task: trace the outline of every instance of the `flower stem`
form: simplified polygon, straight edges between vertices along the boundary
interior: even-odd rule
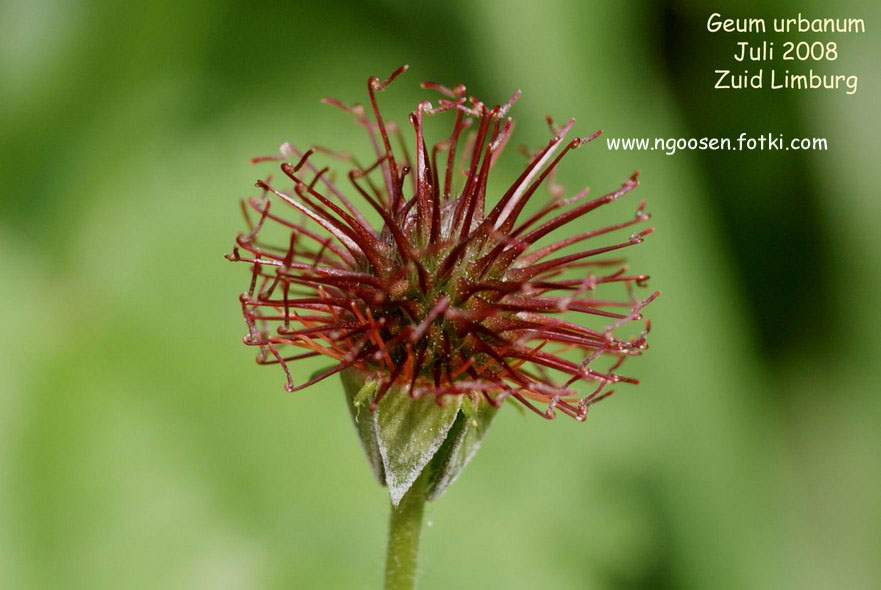
[[[391,506],[385,577],[385,590],[410,590],[414,588],[417,573],[418,555],[427,485],[429,478],[430,467],[426,468],[403,497],[397,507]]]

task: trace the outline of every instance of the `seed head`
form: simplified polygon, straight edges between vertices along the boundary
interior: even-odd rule
[[[327,98],[323,102],[344,109],[367,133],[376,155],[365,165],[352,155],[317,146],[302,151],[285,142],[278,156],[255,158],[253,162],[279,161],[283,184],[268,178],[256,182],[263,194],[241,202],[249,230],[239,234],[229,259],[251,265],[250,286],[240,299],[248,331],[243,342],[259,348],[258,364],[281,364],[287,378],[286,391],[298,391],[351,367],[380,375],[372,408],[390,391],[403,391],[415,398],[432,395],[442,405],[446,396],[469,395],[474,403],[500,405],[509,397],[548,419],[558,411],[583,421],[591,405],[611,395],[613,384],[638,382],[617,372],[623,360],[645,351],[649,322],[642,323],[642,309],[660,293],[638,298],[634,291],[645,286],[648,276],[629,272],[621,259],[607,256],[643,241],[650,228],[590,249],[572,252],[572,246],[587,244],[650,219],[641,203],[632,219],[578,233],[559,240],[547,239],[554,231],[626,195],[638,186],[637,173],[609,194],[590,199],[587,188],[569,197],[553,178],[562,157],[601,135],[566,140],[575,121],[558,126],[548,117],[551,139],[537,151],[527,153],[526,167],[501,196],[487,201],[490,172],[509,140],[515,123],[507,114],[520,95],[518,90],[507,103],[490,107],[466,94],[466,89],[425,82],[421,87],[441,93],[438,102],[422,101],[409,116],[415,148],[411,156],[403,129],[382,117],[376,96],[407,68],[403,65],[386,79],[368,79],[369,109]],[[330,356],[334,364],[307,379],[295,379],[288,363],[316,356]],[[429,148],[424,134],[427,117],[448,116],[452,130]],[[350,170],[341,177],[314,161],[319,158],[346,162]],[[525,209],[543,184],[551,197],[534,211]],[[641,322],[634,335],[619,336],[633,322]],[[590,384],[586,393],[575,388],[579,381]],[[351,195],[362,199],[364,210],[353,204]]]

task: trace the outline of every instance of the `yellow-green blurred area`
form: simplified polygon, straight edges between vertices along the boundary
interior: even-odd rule
[[[717,10],[730,17],[864,17],[867,33],[837,36],[841,58],[816,70],[860,74],[859,91],[713,91],[713,69],[731,64],[737,36],[706,32],[710,8],[698,2],[406,2],[295,4],[240,2],[72,2],[60,0],[1,0],[0,10],[0,318],[0,588],[376,588],[382,578],[388,499],[363,456],[336,379],[287,395],[278,367],[258,367],[246,346],[238,294],[247,289],[248,267],[223,260],[244,225],[238,203],[273,166],[253,167],[248,158],[274,153],[281,142],[362,150],[365,139],[346,114],[318,102],[324,96],[365,103],[367,77],[411,66],[381,97],[384,112],[403,123],[421,98],[437,98],[417,86],[422,80],[467,84],[470,93],[493,105],[522,88],[511,145],[547,142],[544,114],[576,118],[578,136],[602,129],[608,137],[735,137],[741,133],[828,138],[828,152],[611,152],[600,139],[567,156],[558,177],[572,193],[585,185],[603,195],[639,169],[642,186],[602,219],[629,219],[639,199],[647,199],[656,232],[627,256],[663,295],[646,310],[653,323],[649,352],[624,367],[642,381],[595,406],[584,425],[562,416],[552,422],[505,407],[473,462],[442,499],[428,507],[420,588],[872,588],[881,583],[881,368],[879,202],[879,9],[869,2],[748,2]],[[510,149],[494,170],[490,189],[499,195],[520,171],[524,160]],[[321,365],[306,363],[293,367],[299,382]]]

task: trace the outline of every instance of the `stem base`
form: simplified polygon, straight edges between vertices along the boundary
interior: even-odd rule
[[[427,466],[401,500],[397,507],[391,506],[385,577],[385,590],[412,590],[415,586],[418,564],[418,555],[426,494],[430,477],[430,470]]]

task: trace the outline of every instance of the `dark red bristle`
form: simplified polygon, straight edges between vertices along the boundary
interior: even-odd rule
[[[257,363],[282,365],[287,391],[298,391],[351,368],[375,374],[380,382],[372,408],[386,395],[432,396],[443,406],[453,394],[498,407],[509,397],[547,420],[560,413],[582,421],[592,405],[612,394],[611,384],[639,382],[618,372],[623,361],[646,350],[650,323],[642,327],[643,311],[660,293],[641,298],[635,292],[646,287],[648,275],[627,271],[623,260],[609,254],[639,244],[653,231],[650,227],[624,237],[618,233],[650,219],[643,202],[628,220],[593,228],[580,228],[564,238],[543,240],[552,233],[625,196],[639,185],[636,173],[617,190],[589,201],[587,189],[567,198],[554,173],[569,154],[601,133],[566,141],[575,120],[559,126],[548,117],[551,139],[532,155],[521,173],[496,200],[489,193],[491,171],[514,131],[513,119],[506,117],[521,93],[492,108],[466,95],[466,87],[425,82],[422,87],[442,94],[437,102],[421,101],[409,116],[415,136],[411,154],[401,127],[381,114],[377,98],[407,68],[403,65],[385,79],[368,79],[369,109],[331,99],[322,100],[347,112],[366,131],[375,156],[363,167],[352,154],[317,146],[301,151],[285,142],[278,155],[253,158],[252,163],[278,162],[294,189],[274,187],[270,176],[256,182],[263,195],[241,201],[248,231],[239,234],[229,260],[251,265],[250,284],[240,300],[248,332],[243,342],[259,349]],[[288,364],[321,356],[332,358],[333,364],[310,378],[296,378]],[[439,138],[429,138],[425,117],[450,117],[452,128]],[[542,186],[552,195],[547,205],[533,206]],[[346,177],[335,174],[334,164],[350,164]],[[461,135],[474,121],[476,125],[459,148]],[[355,205],[347,193],[364,200],[367,210]],[[337,178],[346,178],[351,186],[337,185]],[[588,385],[583,393],[575,388],[580,382]],[[592,248],[574,249],[590,240]],[[377,227],[367,217],[381,220]]]

